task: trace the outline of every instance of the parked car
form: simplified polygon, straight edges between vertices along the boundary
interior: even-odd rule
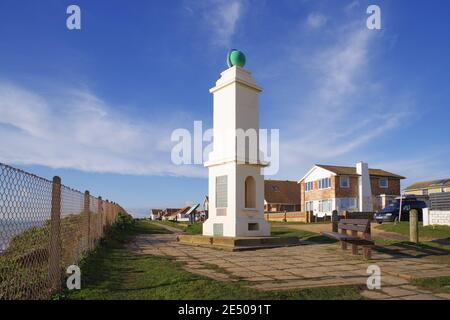
[[[426,203],[424,201],[420,201],[413,197],[410,196],[402,198],[402,208],[401,221],[409,221],[409,211],[412,209],[416,209],[418,212],[418,217],[419,221],[423,221],[423,209],[427,207]],[[394,222],[399,220],[400,202],[400,198],[398,198],[386,207],[374,215],[374,220],[380,224],[384,222]]]

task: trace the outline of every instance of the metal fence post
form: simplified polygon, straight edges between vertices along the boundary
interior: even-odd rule
[[[84,239],[84,250],[86,251],[90,249],[90,195],[89,191],[85,191],[84,196],[84,211],[86,227],[85,231],[86,233]]]
[[[61,243],[60,226],[61,204],[61,181],[60,177],[54,176],[52,184],[51,218],[50,235],[49,260],[49,278],[50,282],[51,290],[57,290],[61,288],[61,271],[60,267],[61,255]]]
[[[410,242],[417,243],[419,243],[418,222],[418,213],[416,209],[412,209],[409,213],[410,227]]]

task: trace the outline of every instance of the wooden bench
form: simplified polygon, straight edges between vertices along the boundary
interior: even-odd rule
[[[352,247],[352,254],[356,255],[358,252],[358,245],[363,245],[363,255],[365,259],[371,259],[371,248],[374,244],[374,241],[372,241],[371,236],[370,220],[366,219],[341,219],[338,224],[338,229],[342,232],[321,232],[321,234],[329,238],[335,239],[340,241],[343,250],[347,250],[347,243],[350,243]],[[358,232],[362,233],[361,237],[358,236]],[[350,235],[347,231],[351,231]]]

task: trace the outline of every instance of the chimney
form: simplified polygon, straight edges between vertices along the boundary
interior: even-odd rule
[[[358,198],[359,210],[361,212],[369,212],[373,211],[372,196],[370,177],[369,175],[368,164],[363,162],[358,162],[356,165],[356,171],[359,176],[358,190],[359,190]]]

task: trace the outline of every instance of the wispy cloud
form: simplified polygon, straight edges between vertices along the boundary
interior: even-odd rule
[[[371,159],[354,159],[354,152],[360,148],[365,148],[371,143],[396,128],[409,116],[414,105],[407,99],[386,90],[383,83],[371,76],[374,59],[372,45],[377,42],[376,34],[358,22],[349,22],[334,32],[333,40],[309,49],[310,55],[304,55],[299,58],[293,57],[289,60],[295,63],[301,60],[301,67],[297,70],[310,80],[311,90],[298,97],[298,103],[293,102],[292,115],[281,129],[281,173],[285,176],[299,176],[299,169],[304,170],[314,163],[323,161],[334,163],[343,159],[348,159],[348,164],[352,164],[359,160],[369,161]],[[290,50],[297,55],[302,49],[295,47]],[[290,65],[291,70],[297,67]],[[293,91],[294,100],[297,94]]]
[[[312,13],[308,15],[306,22],[307,26],[310,28],[316,29],[321,27],[325,25],[326,24],[328,19],[327,18],[325,15],[318,13]]]
[[[190,2],[185,5],[186,10],[200,18],[203,24],[205,30],[210,36],[211,43],[215,46],[229,48],[232,40],[236,32],[238,22],[244,11],[244,2],[241,0],[215,0],[211,1],[200,1]]]
[[[166,175],[201,176],[205,174],[204,169],[193,166],[177,166],[172,164],[170,156],[171,144],[170,140],[171,128],[177,128],[181,121],[166,119],[152,122],[134,119],[118,110],[87,90],[70,90],[57,94],[58,98],[50,98],[36,93],[26,88],[6,82],[0,82],[0,161],[8,163],[32,165],[42,165],[54,168],[69,168],[92,172],[102,172],[139,175]]]

